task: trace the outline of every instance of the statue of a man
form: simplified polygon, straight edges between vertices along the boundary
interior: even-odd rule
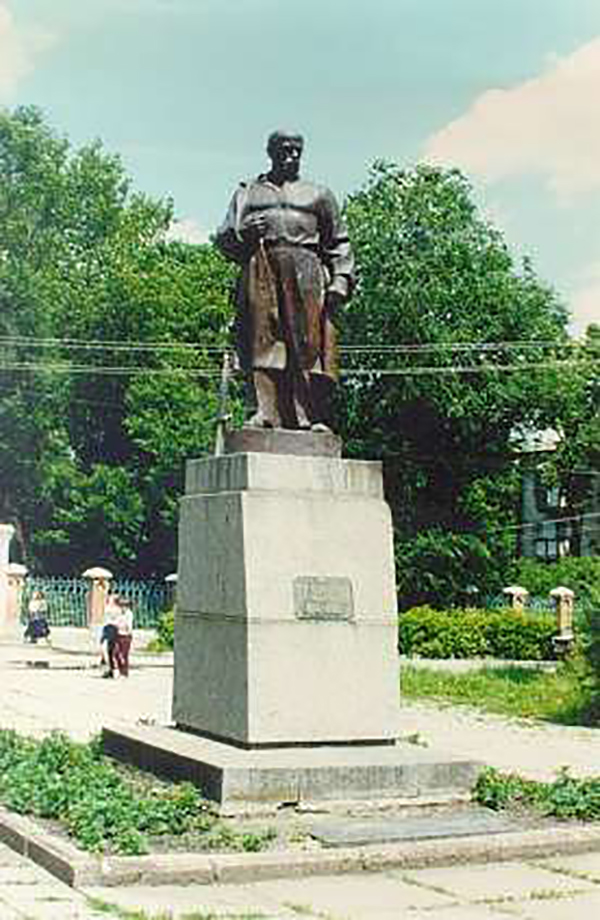
[[[300,179],[299,171],[304,139],[299,135],[278,131],[271,134],[266,148],[272,164],[269,172],[239,186],[233,196],[226,218],[215,239],[220,250],[243,267],[237,290],[238,349],[242,368],[252,373],[258,410],[248,423],[255,427],[329,430],[332,387],[337,375],[336,334],[332,319],[338,306],[349,298],[353,282],[353,262],[347,234],[336,199],[329,189]]]

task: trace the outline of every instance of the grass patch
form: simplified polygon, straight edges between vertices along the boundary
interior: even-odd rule
[[[480,774],[473,791],[474,800],[480,804],[493,810],[506,810],[533,811],[544,816],[567,820],[572,819],[589,822],[600,820],[600,777],[576,779],[565,769],[560,770],[555,780],[551,782],[544,782],[525,779],[515,774],[505,774],[493,768],[487,768]]]
[[[401,670],[401,692],[408,699],[429,699],[469,705],[491,712],[505,715],[534,718],[565,724],[593,724],[594,717],[590,708],[590,694],[580,666],[566,663],[560,666],[553,672],[515,666],[496,668],[486,668],[460,673],[413,667],[405,664]]]
[[[150,852],[152,841],[184,839],[190,848],[210,850],[261,850],[272,836],[270,832],[240,834],[218,819],[212,806],[191,783],[174,784],[163,782],[132,768],[119,765],[102,754],[98,742],[75,743],[62,733],[53,733],[41,741],[30,739],[12,731],[0,730],[0,802],[15,812],[53,821],[86,851],[135,855]]]

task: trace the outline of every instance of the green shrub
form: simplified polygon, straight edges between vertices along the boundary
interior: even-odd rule
[[[162,615],[158,623],[157,632],[159,640],[168,648],[173,648],[174,642],[174,623],[175,611],[171,610]]]
[[[550,563],[528,558],[522,558],[516,562],[511,577],[513,582],[526,588],[532,596],[542,596],[547,597],[550,591],[559,586],[564,586],[574,591],[576,602],[587,603],[591,598],[600,596],[600,557],[566,557],[554,563]]]
[[[525,779],[515,774],[504,774],[493,768],[487,768],[480,774],[473,791],[475,801],[493,810],[517,808],[534,810],[543,814],[561,819],[576,819],[586,821],[600,820],[600,777],[592,777],[579,779],[573,777],[564,769],[559,771],[557,778],[552,782],[543,782]]]
[[[161,615],[158,622],[156,631],[157,633],[156,638],[149,643],[147,650],[154,652],[160,652],[173,649],[174,645],[174,624],[175,610],[169,610]]]
[[[399,618],[399,648],[403,655],[427,658],[458,658],[491,657],[513,660],[546,660],[556,658],[552,640],[556,632],[555,618],[551,615],[530,614],[510,609],[488,610],[473,608],[455,608],[447,610],[436,610],[426,605],[403,612]]]
[[[586,634],[583,644],[583,652],[587,665],[588,685],[590,692],[589,720],[595,724],[600,724],[600,603],[598,606],[588,609]]]
[[[77,744],[61,733],[54,733],[41,741],[26,738],[12,731],[0,730],[0,802],[15,812],[59,821],[84,850],[99,852],[114,851],[129,855],[147,852],[149,838],[170,835],[194,834],[200,837],[205,848],[225,846],[236,849],[259,849],[268,839],[266,834],[253,835],[253,839],[230,830],[215,817],[209,804],[191,783],[169,784],[118,765],[101,754],[99,743]]]

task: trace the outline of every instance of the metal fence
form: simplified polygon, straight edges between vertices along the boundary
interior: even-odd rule
[[[555,600],[549,596],[529,595],[525,603],[524,610],[528,614],[551,615],[557,615]],[[574,624],[577,631],[587,628],[595,609],[595,604],[589,599],[584,597],[579,599],[576,595],[574,602]],[[484,596],[473,603],[473,605],[487,609],[507,609],[511,607],[510,598],[501,593],[491,596]]]
[[[129,579],[116,579],[111,582],[111,591],[120,595],[127,599],[133,612],[134,622],[134,628],[156,628],[159,618],[169,607],[170,590],[163,582],[151,581],[141,581]]]
[[[533,613],[555,613],[555,604],[551,597],[537,596],[529,596],[526,601],[524,609],[528,612]],[[474,602],[474,606],[480,606],[485,609],[506,609],[511,607],[511,599],[501,592],[500,594],[485,596]]]
[[[90,584],[88,579],[53,576],[28,576],[25,582],[21,600],[21,621],[26,623],[29,602],[34,591],[43,591],[47,604],[47,618],[50,625],[55,627],[64,626],[86,627],[88,623],[87,600]],[[111,591],[125,597],[131,606],[134,619],[134,628],[155,628],[161,615],[169,606],[170,590],[164,583],[152,581],[141,581],[129,579],[116,579],[110,582]]]
[[[86,602],[89,584],[83,579],[60,577],[47,577],[29,576],[25,581],[21,599],[21,621],[26,623],[29,602],[34,591],[39,591],[43,592],[47,605],[46,617],[51,626],[87,626],[87,607]]]

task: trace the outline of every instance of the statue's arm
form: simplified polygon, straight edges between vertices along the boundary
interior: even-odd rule
[[[328,298],[342,303],[350,297],[355,281],[354,262],[347,230],[336,199],[332,192],[324,190],[319,205],[320,246],[322,257],[329,270],[331,277],[331,281],[328,287]]]
[[[233,195],[223,222],[217,231],[215,237],[215,243],[219,250],[227,257],[238,263],[242,264],[248,259],[247,246],[240,232],[243,202],[246,194],[245,187],[241,185]]]

